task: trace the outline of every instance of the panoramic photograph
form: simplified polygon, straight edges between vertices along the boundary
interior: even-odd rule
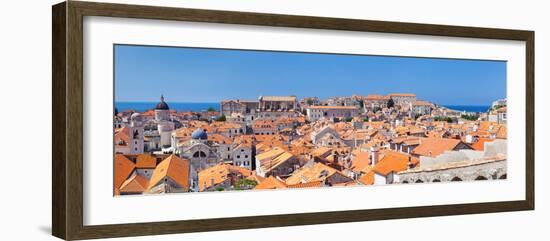
[[[434,185],[438,183],[500,181],[507,180],[507,110],[506,61],[294,52],[128,45],[116,44],[114,49],[113,158],[113,195],[149,195],[171,193],[237,191],[280,189],[323,188],[381,185]]]

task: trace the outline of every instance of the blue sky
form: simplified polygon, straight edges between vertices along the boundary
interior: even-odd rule
[[[418,99],[426,100],[443,105],[489,105],[494,100],[506,97],[506,61],[487,61],[377,56],[281,52],[237,50],[163,47],[115,45],[115,101],[126,102],[156,102],[163,93],[167,102],[217,102],[223,99],[256,99],[261,95],[295,95],[299,97],[316,96],[322,98],[337,96],[398,93],[415,93]]]

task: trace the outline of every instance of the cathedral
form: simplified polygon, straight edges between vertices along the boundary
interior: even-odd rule
[[[223,158],[218,154],[218,144],[208,140],[208,134],[202,129],[199,128],[192,132],[190,140],[185,142],[177,147],[176,152],[179,156],[189,160],[194,169],[199,171],[215,165],[221,162],[223,162]]]

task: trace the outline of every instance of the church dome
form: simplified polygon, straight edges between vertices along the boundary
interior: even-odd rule
[[[156,105],[155,109],[158,110],[169,110],[169,108],[168,104],[164,101],[164,98],[161,94],[161,99],[160,99],[161,101]]]
[[[197,140],[207,140],[207,134],[204,130],[199,128],[194,131],[193,131],[191,135],[192,139]]]
[[[141,118],[141,114],[137,112],[133,113],[131,116],[131,120],[140,120]]]

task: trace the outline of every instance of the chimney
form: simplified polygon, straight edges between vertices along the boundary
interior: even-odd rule
[[[378,163],[379,155],[379,151],[377,146],[374,146],[370,148],[371,156],[371,166],[373,166],[377,164]]]
[[[414,167],[414,163],[413,165],[411,156],[408,156],[408,168],[411,169]]]

